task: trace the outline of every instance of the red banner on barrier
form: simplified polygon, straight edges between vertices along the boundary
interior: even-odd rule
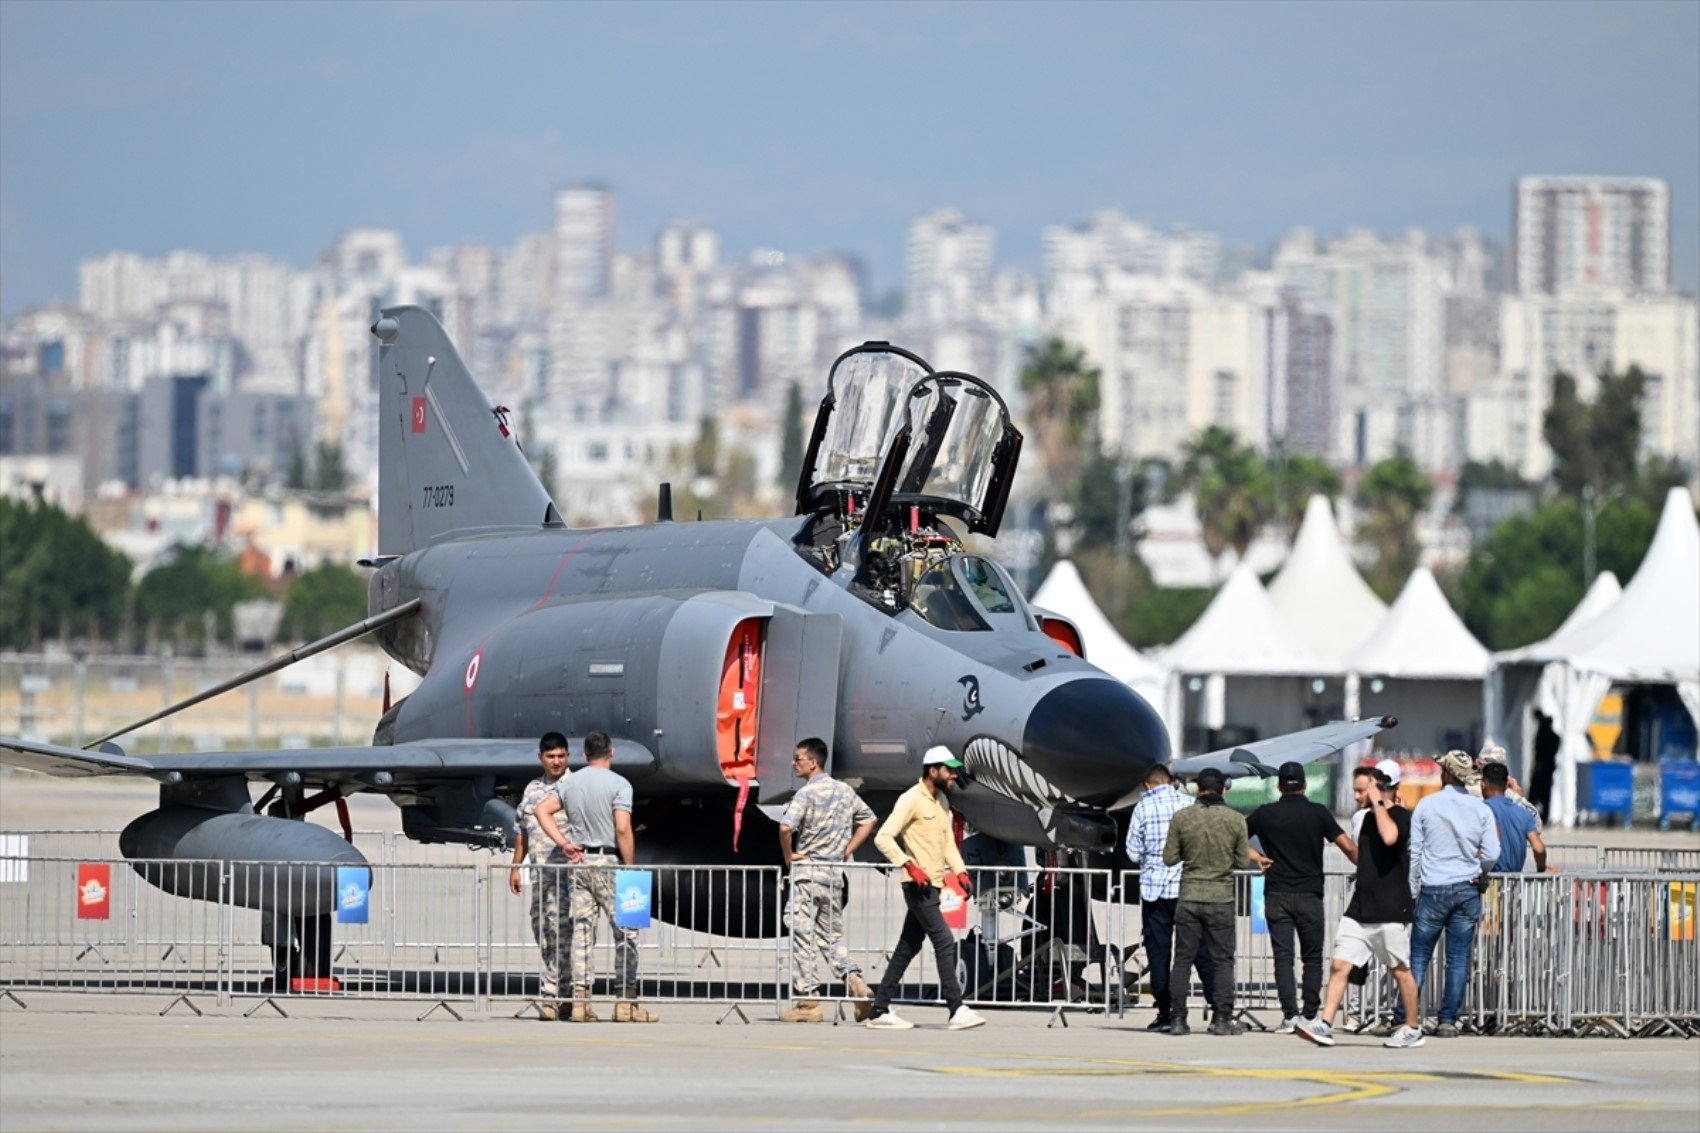
[[[110,919],[110,900],[111,864],[80,863],[78,867],[77,878],[77,919]]]

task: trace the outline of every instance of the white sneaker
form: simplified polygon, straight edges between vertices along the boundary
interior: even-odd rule
[[[888,1010],[884,1013],[870,1018],[863,1024],[870,1029],[887,1029],[898,1030],[913,1029],[915,1024],[902,1019],[893,1011]]]
[[[949,1020],[948,1029],[953,1030],[963,1030],[983,1026],[987,1020],[968,1006],[964,1005],[959,1007]]]
[[[1400,1027],[1388,1038],[1383,1043],[1383,1047],[1408,1049],[1423,1046],[1425,1041],[1423,1033],[1420,1029],[1411,1027]]]
[[[1333,1028],[1328,1024],[1318,1019],[1302,1019],[1297,1022],[1294,1031],[1298,1036],[1319,1046],[1330,1047],[1334,1045]]]
[[[1284,1017],[1281,1023],[1274,1031],[1275,1034],[1293,1034],[1301,1020],[1299,1016],[1290,1016]]]

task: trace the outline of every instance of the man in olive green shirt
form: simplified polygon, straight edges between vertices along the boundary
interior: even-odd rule
[[[1188,972],[1202,943],[1214,964],[1214,987],[1208,990],[1214,1017],[1208,1032],[1217,1035],[1241,1034],[1244,1028],[1233,1020],[1235,937],[1235,871],[1251,866],[1246,819],[1224,804],[1225,776],[1213,767],[1197,775],[1197,804],[1178,811],[1172,820],[1163,855],[1164,864],[1183,866],[1175,922],[1175,942],[1172,969]],[[1185,997],[1171,997],[1172,1035],[1189,1035]]]

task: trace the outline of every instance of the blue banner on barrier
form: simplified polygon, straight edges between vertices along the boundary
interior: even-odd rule
[[[337,908],[336,923],[368,924],[370,877],[369,868],[364,866],[338,866],[336,871]]]
[[[629,929],[648,928],[651,923],[652,886],[652,874],[645,870],[618,870],[615,879],[615,905],[614,922],[616,926]]]
[[[1265,878],[1261,875],[1251,878],[1251,911],[1252,931],[1254,935],[1268,935],[1268,927],[1266,916]]]
[[[1668,760],[1661,763],[1661,797],[1660,816],[1665,817],[1680,814],[1700,816],[1700,764],[1692,760],[1682,761]]]

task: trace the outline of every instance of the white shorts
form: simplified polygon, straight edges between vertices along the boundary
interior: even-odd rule
[[[1343,917],[1338,925],[1333,958],[1358,966],[1366,965],[1372,958],[1379,959],[1386,968],[1410,968],[1410,925],[1394,923],[1363,925],[1348,917]]]

